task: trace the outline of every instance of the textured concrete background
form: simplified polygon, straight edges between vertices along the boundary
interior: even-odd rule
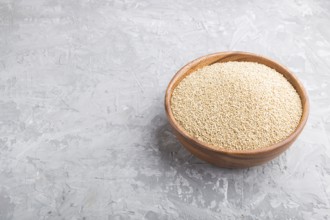
[[[34,0],[24,1],[1,1],[0,6],[0,220],[46,219],[91,220],[106,219],[330,219],[330,18],[330,1],[217,1],[129,1],[77,1],[73,0],[53,1]],[[208,53],[229,50],[238,50],[254,52],[275,59],[293,70],[306,87],[310,97],[311,107],[310,119],[304,131],[292,148],[275,160],[262,166],[241,170],[229,170],[216,168],[197,159],[180,146],[169,129],[163,107],[164,91],[170,79],[179,68],[189,61]]]

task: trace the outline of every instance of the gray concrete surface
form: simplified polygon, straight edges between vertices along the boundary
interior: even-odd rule
[[[153,219],[330,219],[330,45],[330,1],[194,1],[134,1],[86,1],[65,0],[51,1],[38,0],[20,1],[1,0],[0,7],[0,220],[51,219],[68,220]],[[307,89],[311,103],[311,114],[306,128],[292,148],[275,160],[262,166],[241,170],[229,170],[216,168],[193,157],[175,140],[166,120],[163,105],[164,91],[170,79],[178,69],[190,60],[209,53],[229,50],[248,51],[264,55],[279,61],[295,72]]]

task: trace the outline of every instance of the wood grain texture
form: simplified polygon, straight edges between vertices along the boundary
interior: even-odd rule
[[[299,135],[305,126],[309,113],[309,104],[307,94],[303,86],[295,76],[286,68],[280,64],[272,60],[259,55],[243,52],[221,52],[204,56],[189,63],[179,70],[172,79],[167,87],[165,99],[165,107],[167,116],[176,136],[183,146],[196,156],[210,163],[220,167],[233,168],[244,168],[259,165],[271,160],[279,155],[289,148]],[[295,131],[286,139],[269,147],[252,150],[225,150],[227,149],[216,150],[206,143],[198,140],[186,132],[175,119],[172,113],[170,104],[172,93],[181,80],[196,70],[208,65],[220,62],[227,62],[230,61],[248,61],[263,64],[274,69],[280,73],[291,83],[298,93],[302,102],[303,111],[301,119]]]

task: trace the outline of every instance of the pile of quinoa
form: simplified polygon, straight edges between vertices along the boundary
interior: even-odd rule
[[[171,107],[175,120],[192,136],[199,140],[207,143],[215,149],[242,150],[263,148],[269,146],[282,140],[289,136],[296,128],[302,116],[302,106],[300,98],[293,86],[285,79],[283,75],[265,65],[252,62],[227,62],[225,63],[218,63],[204,67],[192,73],[183,79],[174,90],[171,99]]]

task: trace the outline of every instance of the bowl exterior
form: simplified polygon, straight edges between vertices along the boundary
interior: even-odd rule
[[[183,136],[172,127],[176,137],[183,146],[190,152],[197,157],[209,163],[219,167],[226,168],[246,168],[255,166],[263,164],[277,157],[291,146],[295,139],[292,139],[292,141],[280,147],[273,150],[262,153],[248,154],[250,155],[242,154],[232,154],[218,151],[213,151],[206,148],[193,141]]]

